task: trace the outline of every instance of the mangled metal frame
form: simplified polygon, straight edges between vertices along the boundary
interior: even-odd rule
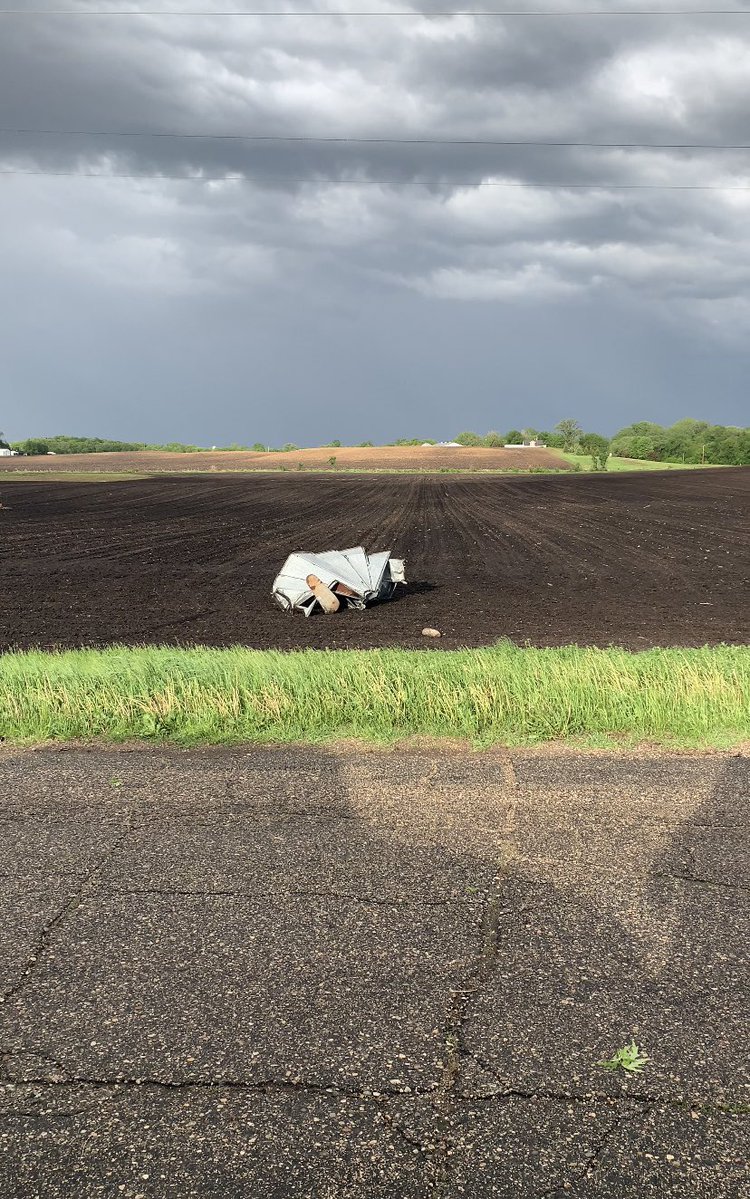
[[[361,610],[372,604],[391,598],[398,585],[406,583],[403,560],[390,557],[390,550],[369,554],[359,545],[346,550],[317,553],[295,552],[289,556],[274,581],[272,595],[276,603],[285,611],[300,611],[308,618],[317,608],[329,614],[347,606]]]

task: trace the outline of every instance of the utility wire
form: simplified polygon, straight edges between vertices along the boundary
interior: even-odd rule
[[[375,137],[248,134],[142,131],[121,131],[86,129],[56,129],[0,127],[0,135],[33,135],[63,137],[76,136],[89,137],[206,140],[264,143],[382,145],[400,145],[561,148],[663,150],[736,151],[750,150],[750,143],[702,143],[696,142],[662,143],[564,141],[526,139],[425,138],[421,137]]]
[[[400,186],[465,188],[586,190],[593,191],[649,191],[750,192],[750,185],[684,184],[632,184],[611,182],[503,181],[440,180],[370,179],[365,180],[283,176],[201,175],[104,172],[10,169],[0,168],[0,176],[36,176],[51,177],[148,180],[199,183],[223,182],[305,184],[320,186],[382,187]]]
[[[79,17],[200,17],[219,18],[238,17],[261,18],[310,18],[365,17],[436,20],[458,17],[489,18],[649,17],[692,16],[750,16],[750,10],[738,9],[681,9],[625,9],[518,10],[462,11],[430,13],[415,11],[313,11],[275,10],[271,11],[139,10],[54,10],[0,9],[0,17],[48,17],[52,16]]]

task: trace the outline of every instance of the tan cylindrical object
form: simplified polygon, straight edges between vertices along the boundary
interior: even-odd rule
[[[311,574],[306,579],[306,583],[325,612],[330,614],[339,610],[340,602],[334,593],[316,576]]]

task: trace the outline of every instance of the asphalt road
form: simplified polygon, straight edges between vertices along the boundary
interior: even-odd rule
[[[0,885],[5,892],[0,961],[0,1194],[17,1199],[185,1199],[215,1195],[230,1199],[409,1199],[420,1196],[734,1199],[750,1195],[750,1078],[747,1059],[748,825],[750,759],[732,755],[652,757],[419,750],[359,753],[324,750],[8,750],[0,751]],[[651,1059],[641,1074],[610,1073],[595,1065],[634,1037]]]

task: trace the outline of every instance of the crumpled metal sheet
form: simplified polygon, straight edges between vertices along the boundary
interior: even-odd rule
[[[277,604],[285,611],[302,611],[306,617],[316,610],[331,611],[335,607],[363,609],[369,605],[390,598],[399,584],[405,583],[404,561],[390,557],[390,550],[369,554],[359,546],[343,550],[318,553],[295,552],[289,556],[274,581],[272,595]]]

